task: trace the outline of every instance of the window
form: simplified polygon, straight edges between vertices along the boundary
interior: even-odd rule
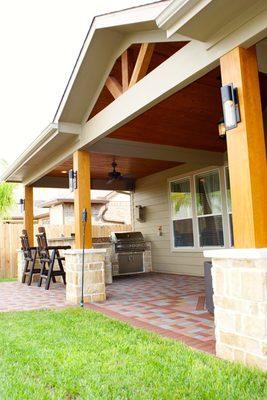
[[[174,247],[193,247],[194,245],[193,227],[192,210],[192,198],[190,184],[190,179],[186,179],[181,181],[171,182],[171,191],[170,195],[171,201],[171,207],[173,230],[173,235]]]
[[[229,178],[228,168],[225,169],[225,185],[222,186],[224,174],[223,175],[224,166],[211,171],[207,171],[196,174],[192,174],[183,178],[170,181],[170,199],[171,221],[172,241],[174,249],[191,248],[199,249],[213,247],[228,247],[233,246],[232,217]],[[230,231],[230,239],[228,233],[228,226]]]
[[[200,247],[217,246],[224,246],[222,215],[222,202],[220,184],[220,180],[218,171],[214,171],[210,173],[198,175],[195,177],[196,193],[196,201],[198,225],[199,237],[199,243]]]
[[[228,217],[230,232],[230,244],[232,248],[234,245],[233,230],[232,211],[231,198],[230,185],[229,168],[227,167],[225,167],[225,173],[226,189],[226,193],[227,209]]]

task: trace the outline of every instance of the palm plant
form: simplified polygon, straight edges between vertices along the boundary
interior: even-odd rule
[[[0,219],[4,219],[8,217],[9,213],[10,210],[15,203],[15,198],[14,191],[15,185],[11,183],[3,182],[0,185]],[[4,160],[0,160],[0,164],[2,168],[7,166],[7,164]]]

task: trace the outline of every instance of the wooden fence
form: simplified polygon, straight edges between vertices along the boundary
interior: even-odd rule
[[[20,238],[22,227],[21,223],[14,224],[12,223],[0,223],[0,278],[12,278],[17,276],[17,251],[20,247]],[[112,231],[131,231],[131,225],[123,225],[121,224],[115,225],[109,224],[111,225],[93,225],[93,237],[108,237]],[[47,236],[49,238],[55,238],[60,237],[63,235],[67,237],[74,231],[74,226],[70,225],[45,225]],[[37,231],[38,226],[35,224],[35,231]]]

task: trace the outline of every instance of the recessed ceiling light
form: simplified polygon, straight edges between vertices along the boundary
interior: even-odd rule
[[[64,170],[62,170],[61,173],[65,174],[69,171]]]

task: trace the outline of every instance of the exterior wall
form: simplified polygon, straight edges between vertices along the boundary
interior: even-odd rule
[[[172,251],[171,246],[170,216],[169,205],[168,179],[189,172],[202,168],[204,166],[196,165],[184,165],[160,172],[141,179],[137,180],[136,185],[136,190],[133,197],[133,222],[134,230],[141,231],[144,235],[146,240],[151,242],[152,250],[152,265],[153,271],[171,273],[194,275],[203,275],[204,269],[204,259],[202,251]],[[146,222],[141,222],[136,221],[136,205],[145,206]],[[158,226],[162,226],[162,236],[158,236]]]
[[[64,220],[63,205],[61,204],[53,206],[49,210],[50,220],[50,224],[53,225],[62,225],[64,224]]]
[[[63,223],[67,225],[75,224],[74,223],[74,204],[70,203],[64,203],[63,206],[63,216],[64,220]]]
[[[64,203],[50,207],[49,211],[50,217],[50,224],[53,225],[70,225],[74,224],[74,204],[72,203]],[[94,222],[98,222],[100,211],[103,206],[100,202],[100,204],[95,204],[93,203],[91,207],[92,217],[92,221]]]

